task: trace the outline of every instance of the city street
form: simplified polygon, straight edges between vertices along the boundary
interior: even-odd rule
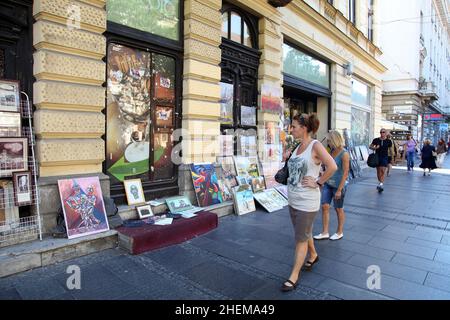
[[[315,243],[320,259],[311,272],[302,272],[300,285],[294,292],[282,293],[279,289],[283,281],[289,276],[294,250],[293,232],[287,207],[280,211],[268,214],[260,206],[256,212],[240,216],[227,216],[219,219],[219,227],[213,231],[185,243],[132,257],[120,249],[113,249],[47,267],[0,279],[0,299],[201,299],[213,300],[230,299],[307,299],[311,300],[348,299],[450,299],[450,157],[446,157],[445,169],[434,170],[431,176],[423,176],[419,167],[411,174],[402,166],[394,167],[391,176],[386,179],[384,192],[380,195],[376,189],[375,169],[365,169],[363,177],[350,184],[345,207],[347,217],[344,229],[344,238],[338,241],[323,240]],[[81,267],[81,289],[69,290],[65,284],[70,275],[65,271],[70,264]],[[381,274],[378,283],[369,281],[374,269],[379,268]],[[334,233],[336,228],[336,216],[332,208],[330,233]],[[321,217],[319,214],[314,225],[314,234],[321,232]]]

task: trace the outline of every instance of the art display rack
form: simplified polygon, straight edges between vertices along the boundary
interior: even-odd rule
[[[40,202],[37,182],[38,168],[35,152],[35,139],[33,131],[31,102],[28,95],[22,91],[22,97],[20,105],[22,132],[22,137],[28,137],[28,167],[27,171],[31,172],[30,191],[31,201],[24,205],[20,205],[20,207],[27,207],[27,216],[20,217],[19,211],[19,207],[16,203],[11,171],[17,168],[17,163],[14,165],[0,158],[0,180],[10,180],[0,191],[0,209],[5,212],[5,221],[0,221],[0,247],[21,243],[38,239],[42,240],[42,224],[39,206]]]

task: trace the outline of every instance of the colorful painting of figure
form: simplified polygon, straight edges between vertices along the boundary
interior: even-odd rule
[[[198,164],[191,164],[191,173],[195,191],[197,198],[199,207],[204,207],[223,202],[222,196],[220,190],[217,177],[215,171],[214,165],[210,163],[202,163]]]
[[[107,231],[109,230],[109,226],[104,205],[100,183],[98,177],[88,177],[72,179],[58,180],[58,185],[65,221],[68,238],[70,239]]]

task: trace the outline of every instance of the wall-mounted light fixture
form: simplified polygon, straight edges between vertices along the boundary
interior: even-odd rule
[[[345,71],[345,75],[347,76],[351,76],[353,73],[353,64],[352,62],[348,62],[348,63],[343,65],[343,67]]]

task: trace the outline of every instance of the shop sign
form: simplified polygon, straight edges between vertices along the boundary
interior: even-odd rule
[[[448,123],[441,123],[440,126],[440,131],[448,131]]]
[[[441,114],[424,114],[423,120],[426,121],[440,121],[444,119],[443,115]]]
[[[411,105],[405,105],[401,106],[393,106],[393,113],[402,113],[409,114],[413,113],[413,106]]]

